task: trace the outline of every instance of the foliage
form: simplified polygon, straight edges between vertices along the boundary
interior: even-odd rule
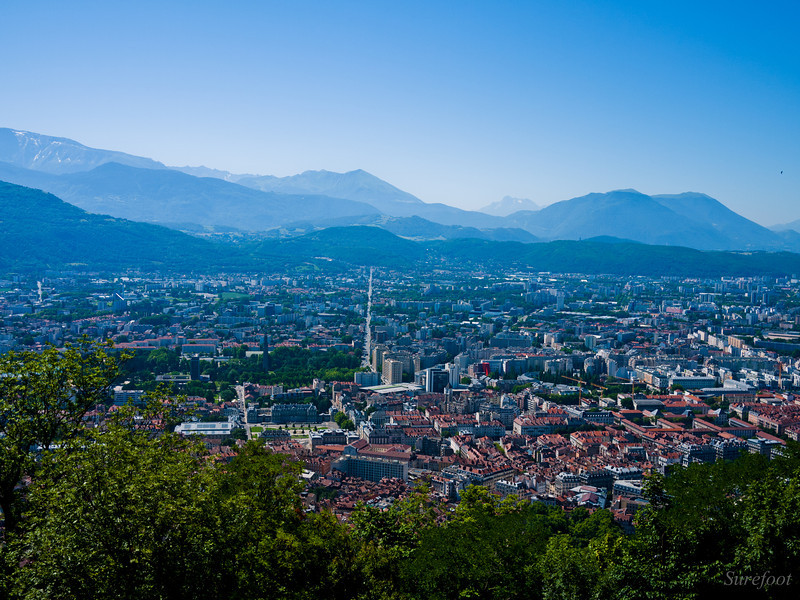
[[[16,590],[20,598],[156,598],[163,597],[182,598],[201,597],[200,589],[213,589],[213,553],[207,552],[207,544],[212,543],[215,524],[212,515],[205,509],[208,503],[209,475],[195,445],[171,434],[152,439],[146,434],[115,425],[109,431],[91,434],[78,442],[72,442],[46,458],[43,471],[29,491],[29,506],[23,521],[23,537],[14,545],[15,557],[26,565],[18,570]]]
[[[351,431],[355,429],[355,425],[353,421],[349,418],[348,418],[346,414],[342,412],[337,412],[334,416],[334,420],[340,428]]]
[[[51,346],[39,354],[30,352],[11,352],[0,356],[0,422],[0,503],[8,530],[13,530],[17,521],[19,492],[15,488],[24,476],[32,476],[36,468],[35,458],[39,449],[44,453],[56,443],[73,438],[82,432],[82,420],[87,411],[105,400],[109,386],[118,373],[118,361],[106,352],[106,347],[85,340],[76,345],[68,345],[62,352]]]
[[[8,561],[17,564],[11,593],[20,598],[346,598],[357,581],[351,574],[356,549],[346,530],[331,515],[307,515],[299,509],[299,467],[253,441],[224,470],[205,458],[202,446],[170,434],[153,438],[144,432],[113,425],[107,431],[93,432],[85,440],[64,446],[48,458],[40,476],[29,492],[30,502],[23,519],[22,534],[12,541]]]
[[[800,501],[800,463],[793,457],[769,462],[760,455],[747,455],[733,462],[675,468],[669,477],[651,476],[647,483],[647,493],[652,506],[639,514],[637,532],[623,556],[616,574],[620,596],[628,598],[654,598],[659,597],[702,598],[720,595],[726,588],[729,573],[754,576],[768,570],[777,575],[800,577],[797,560],[800,537],[800,519],[794,510]],[[750,588],[751,597],[781,597],[792,590]]]

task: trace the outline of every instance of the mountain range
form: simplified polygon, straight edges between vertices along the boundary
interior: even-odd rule
[[[55,175],[22,168],[6,163],[0,163],[0,180],[41,189],[56,195],[66,201],[87,211],[127,219],[162,224],[191,223],[210,228],[219,227],[247,230],[266,230],[296,219],[303,215],[313,215],[322,222],[331,218],[380,213],[377,209],[365,203],[316,195],[294,195],[263,192],[214,178],[199,178],[169,169],[144,169],[109,161],[88,171]]]
[[[371,225],[413,240],[450,240],[470,238],[525,242],[614,238],[651,244],[688,247],[702,250],[773,251],[800,251],[800,233],[790,226],[768,229],[742,217],[708,195],[690,192],[674,195],[646,195],[633,190],[614,190],[558,202],[540,209],[530,200],[507,197],[476,212],[441,204],[426,202],[362,170],[340,173],[313,170],[287,177],[238,174],[202,167],[168,167],[157,161],[120,152],[90,148],[72,140],[11,129],[0,129],[0,180],[47,191],[84,210],[113,217],[159,224],[193,233],[228,231],[257,232],[271,231],[273,237],[304,234],[332,226]]]
[[[354,265],[405,268],[446,268],[456,265],[481,271],[512,267],[520,270],[645,275],[706,276],[787,275],[800,272],[800,254],[755,252],[746,253],[705,252],[683,247],[652,246],[613,238],[581,241],[562,241],[530,243],[467,238],[413,241],[375,226],[331,227],[297,236],[231,244],[203,239],[161,226],[88,213],[48,193],[0,181],[0,268],[6,271],[72,267],[105,270],[135,269],[190,272],[206,272],[256,270],[263,272],[285,272],[312,270],[344,270]]]
[[[130,155],[122,152],[94,149],[67,138],[55,137],[35,133],[4,128],[0,128],[0,160],[20,167],[46,173],[58,174],[88,171],[102,164],[114,162],[130,166],[151,169],[165,169],[165,165],[151,159]]]
[[[538,211],[519,211],[506,217],[541,239],[582,239],[600,236],[617,237],[651,244],[684,246],[704,250],[799,250],[800,245],[792,232],[776,232],[755,223],[739,215],[705,194],[689,192],[675,195],[659,195],[649,196],[633,190],[618,190],[605,193],[595,193],[550,205]]]

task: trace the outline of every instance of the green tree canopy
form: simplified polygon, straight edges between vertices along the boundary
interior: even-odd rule
[[[40,353],[26,352],[11,352],[0,356],[0,457],[0,506],[5,517],[6,530],[14,530],[17,520],[19,492],[15,489],[24,476],[33,474],[36,467],[35,457],[38,452],[46,451],[56,443],[71,439],[83,430],[83,416],[94,406],[105,401],[109,387],[118,373],[119,365],[117,359],[106,352],[107,347],[85,341],[76,345],[68,345],[62,352],[52,346]]]

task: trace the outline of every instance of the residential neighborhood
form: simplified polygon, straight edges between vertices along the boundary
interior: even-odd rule
[[[485,486],[494,493],[565,508],[610,509],[619,525],[632,530],[635,511],[646,504],[641,483],[650,472],[668,475],[672,466],[730,460],[746,452],[776,457],[800,432],[800,280],[734,277],[708,280],[510,272],[503,275],[462,271],[440,268],[435,276],[359,269],[349,273],[287,277],[221,274],[217,277],[49,272],[38,281],[18,274],[0,282],[0,341],[4,352],[59,347],[85,339],[112,344],[113,352],[123,353],[124,379],[117,382],[109,399],[85,416],[96,428],[124,404],[142,405],[148,396],[161,396],[176,409],[175,433],[201,438],[217,461],[229,460],[247,439],[256,439],[302,463],[307,511],[330,510],[345,522],[358,502],[387,507],[424,481],[441,501],[455,505],[468,485]]]

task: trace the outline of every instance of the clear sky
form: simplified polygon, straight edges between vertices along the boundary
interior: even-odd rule
[[[3,0],[0,4],[0,125],[74,139],[87,145],[151,157],[170,165],[203,165],[232,171],[284,176],[312,169],[344,171],[362,168],[427,201],[475,209],[510,194],[545,204],[597,191],[632,187],[649,194],[704,191],[750,219],[768,225],[800,219],[800,4],[795,2],[625,1],[482,2],[444,1],[193,1],[86,2]]]

